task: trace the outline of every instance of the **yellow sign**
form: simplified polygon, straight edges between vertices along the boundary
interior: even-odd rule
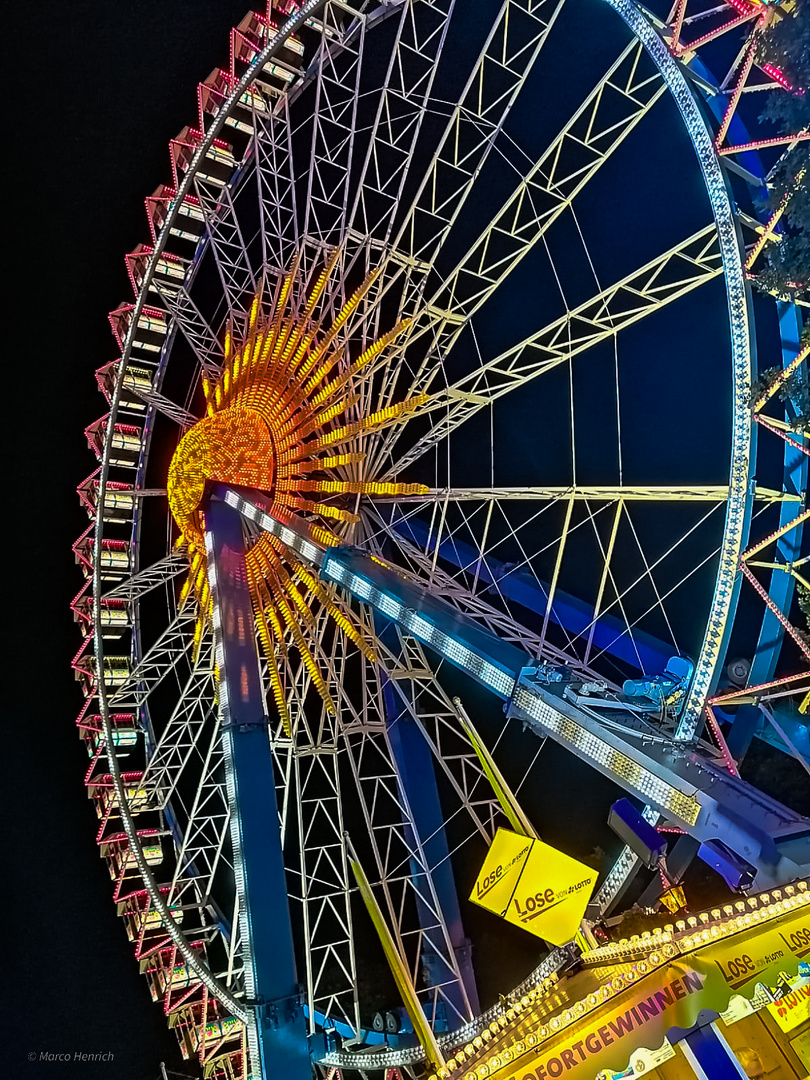
[[[472,901],[510,922],[555,945],[562,945],[571,940],[576,933],[593,890],[597,876],[596,871],[542,842],[499,828],[470,896]]]
[[[801,986],[796,986],[776,1003],[768,1006],[768,1011],[772,1015],[783,1032],[788,1032],[810,1020],[810,981],[803,979]]]
[[[674,914],[686,905],[686,899],[684,889],[679,886],[672,886],[659,897],[669,911]]]
[[[756,1009],[760,985],[775,987],[781,971],[791,975],[808,950],[807,908],[787,914],[766,926],[755,924],[724,941],[714,942],[648,973],[619,996],[586,1013],[581,1020],[562,1028],[559,1033],[532,1047],[521,1038],[519,1054],[513,1048],[509,1063],[491,1068],[489,1080],[553,1080],[564,1076],[566,1080],[594,1080],[600,1069],[623,1070],[639,1049],[659,1048],[670,1029],[691,1027],[702,1008],[722,1013],[736,994],[753,995]],[[540,1020],[527,1017],[522,1020],[525,1032]],[[589,974],[593,980],[606,977],[595,970]],[[802,1047],[802,1053],[810,1053],[810,1046]],[[585,979],[585,972],[574,978]]]
[[[777,921],[766,928],[752,924],[751,928],[724,941],[709,945],[700,951],[701,962],[713,965],[731,990],[738,991],[759,982],[774,986],[781,970],[786,968],[791,973],[795,971],[797,962],[810,954],[810,913],[806,908],[792,915],[790,919]]]

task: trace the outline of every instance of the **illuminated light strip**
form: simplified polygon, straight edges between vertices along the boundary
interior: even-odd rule
[[[213,609],[211,618],[213,627],[215,672],[218,689],[218,696],[221,721],[223,727],[229,727],[231,720],[231,714],[228,693],[227,680],[220,680],[220,675],[224,666],[224,645],[223,641],[219,592],[216,569],[213,536],[209,529],[205,531],[205,543],[207,559],[207,577]]]
[[[739,777],[739,773],[735,760],[731,754],[713,711],[711,707],[707,703],[706,710],[706,716],[707,722],[722,754],[725,763],[732,775]]]
[[[726,156],[733,154],[759,149],[768,148],[776,146],[793,144],[793,143],[810,139],[810,132],[805,132],[786,136],[750,141],[744,144],[724,147],[717,151],[720,156]]]
[[[742,556],[743,560],[748,560],[750,556],[758,553],[774,541],[780,538],[805,521],[810,517],[810,508],[797,517],[792,519],[780,528],[770,534],[758,543],[744,552]]]
[[[242,497],[229,488],[224,493],[224,501],[246,518],[255,522],[265,531],[279,539],[287,546],[314,565],[320,568],[324,555],[324,549]]]
[[[217,686],[220,727],[224,736],[222,741],[226,791],[229,810],[233,868],[236,894],[239,898],[239,919],[245,991],[249,1000],[255,997],[256,992],[254,960],[251,943],[251,930],[249,913],[245,899],[247,892],[243,853],[242,822],[238,804],[235,774],[229,736],[225,735],[231,724],[231,712],[228,691],[228,680],[219,677],[224,667],[224,646],[213,534],[207,527],[204,535],[207,560],[207,576],[213,608],[212,617],[215,674]],[[249,1033],[255,1025],[249,1022],[248,1017],[240,1017],[246,1024]]]
[[[757,17],[756,9],[752,9],[734,19],[733,19],[695,40],[687,44],[680,43],[676,50],[676,55],[681,56],[685,53],[692,53],[701,46],[752,19]],[[612,0],[607,1],[612,3]]]
[[[754,62],[756,41],[756,35],[751,35],[745,58],[739,70],[739,77],[729,100],[715,139],[715,148],[719,149],[727,134],[738,104]]]
[[[810,457],[810,450],[801,443],[789,436],[760,414],[755,415],[755,421],[768,430],[782,438],[786,443],[806,456]]]
[[[396,597],[381,590],[365,577],[346,568],[335,553],[329,551],[324,558],[321,572],[323,577],[343,586],[356,597],[368,603],[396,622],[423,643],[427,645],[454,664],[470,674],[504,699],[509,699],[515,687],[515,675],[496,666],[456,639],[446,634],[420,614],[409,608]]]
[[[810,660],[810,648],[777,606],[744,562],[740,562],[740,570],[753,586],[765,603],[768,608],[775,616],[806,657]]]
[[[749,406],[752,372],[746,285],[733,211],[710,131],[683,73],[654,28],[631,0],[607,0],[642,43],[661,73],[680,112],[701,166],[716,225],[727,291],[733,380],[733,417],[729,492],[724,533],[712,603],[694,677],[674,736],[679,740],[691,740],[702,720],[704,703],[710,692],[726,635],[726,629],[735,593],[735,580],[744,539],[748,529],[747,512],[751,497],[749,489],[751,470],[751,416]]]
[[[665,810],[690,825],[695,825],[702,807],[694,797],[684,793],[629,757],[610,743],[544,701],[530,684],[519,682],[512,700],[512,707],[535,720],[558,741],[577,756],[619,778],[622,786],[631,786],[644,797],[654,802],[655,806]]]
[[[792,86],[787,80],[782,70],[767,62],[761,65],[762,71],[768,75],[781,85],[785,89],[789,91],[793,90]]]

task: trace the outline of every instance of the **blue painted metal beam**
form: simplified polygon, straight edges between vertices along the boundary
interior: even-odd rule
[[[319,556],[322,577],[343,587],[402,625],[404,629],[507,702],[507,716],[520,720],[543,736],[549,736],[638,799],[648,802],[701,843],[718,838],[757,870],[757,888],[774,887],[805,873],[810,865],[810,822],[716,765],[697,749],[663,739],[649,744],[641,732],[634,730],[635,717],[619,708],[610,708],[611,727],[603,726],[594,695],[580,695],[576,682],[550,681],[551,672],[526,663],[527,655],[464,617],[416,583],[353,547],[330,548]]]
[[[461,1017],[478,1014],[480,1009],[469,940],[465,935],[444,822],[445,818],[440,802],[432,751],[390,680],[385,678],[383,692],[387,730],[399,777],[412,815],[413,827],[405,823],[409,843],[414,848],[418,837],[454,952],[466,995],[458,984],[447,985],[447,966],[438,956],[425,952],[422,957],[423,973],[428,986],[442,985],[443,991]],[[394,652],[399,646],[394,626],[389,624],[378,635]],[[418,916],[422,927],[433,925],[435,917],[417,897]],[[423,870],[412,861],[412,873],[416,879]],[[457,1026],[449,1016],[450,1028]]]
[[[477,568],[479,580],[496,588],[503,596],[540,615],[545,615],[550,587],[526,571],[510,569],[509,565],[493,558],[482,559],[474,547],[454,538],[439,543],[439,555],[457,567]],[[640,630],[633,629],[632,640],[622,621],[608,614],[601,614],[593,625],[592,649],[596,652],[602,651],[648,674],[654,674],[663,671],[669,658],[673,655],[673,647]],[[594,619],[594,607],[558,589],[555,593],[549,621],[564,628],[572,637],[589,631]],[[434,552],[436,544],[428,525],[418,518],[410,517],[395,524],[396,530],[423,550]]]
[[[247,579],[241,515],[214,494],[205,511],[206,543],[212,597],[215,656],[232,841],[247,1002],[253,1012],[254,1022],[247,1034],[254,1077],[284,1076],[286,1080],[312,1080],[305,1019],[297,977],[278,818],[272,757],[255,641],[254,619]]]

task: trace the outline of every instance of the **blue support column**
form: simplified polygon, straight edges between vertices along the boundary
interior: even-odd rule
[[[696,1027],[680,1041],[680,1045],[698,1080],[734,1080],[738,1077],[747,1080],[745,1072],[715,1024],[712,1022],[704,1026]]]
[[[212,497],[205,512],[209,580],[213,602],[214,641],[221,724],[231,822],[235,876],[247,998],[254,1015],[253,1031],[247,1032],[253,1080],[284,1076],[285,1080],[311,1080],[306,1027],[297,978],[278,819],[274,772],[256,647],[252,603],[248,587],[241,515],[223,502]]]
[[[421,844],[464,985],[472,1014],[477,1015],[480,1010],[469,941],[465,935],[444,824],[444,815],[440,804],[432,753],[421,731],[411,717],[390,681],[386,680],[383,687],[387,729],[398,772],[413,818],[413,824]],[[422,959],[428,985],[445,982],[446,970],[444,962],[425,953]],[[461,1015],[468,1013],[461,986],[444,986],[444,992]],[[396,633],[392,624],[379,635],[392,649],[398,648]],[[417,900],[420,923],[425,927],[434,922],[434,916]],[[406,822],[409,843],[414,847],[416,839]],[[412,864],[412,873],[421,874],[421,868]]]
[[[545,614],[550,586],[537,581],[533,575],[525,571],[510,569],[509,565],[490,557],[483,561],[475,548],[455,538],[439,543],[439,555],[458,567],[478,567],[479,580],[497,588],[503,596],[538,614]],[[594,651],[602,651],[649,674],[656,674],[664,670],[675,648],[640,630],[634,628],[632,640],[620,619],[602,613],[594,623],[592,645]],[[576,635],[587,630],[593,621],[594,611],[592,606],[558,589],[549,616],[551,622],[564,628],[569,634]],[[398,532],[429,552],[435,549],[435,539],[431,538],[430,527],[417,518],[411,517],[395,525]]]

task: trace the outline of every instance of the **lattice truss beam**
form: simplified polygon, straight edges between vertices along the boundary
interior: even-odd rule
[[[188,652],[192,643],[197,614],[196,605],[188,602],[174,617],[152,646],[144,654],[126,680],[119,685],[110,699],[110,705],[115,708],[138,707],[144,704],[152,693]]]
[[[453,3],[404,5],[398,20],[395,45],[364,154],[352,139],[347,100],[361,73],[363,27],[358,27],[350,38],[342,37],[338,25],[322,43],[317,66],[314,113],[289,136],[293,145],[311,130],[312,166],[306,156],[309,225],[317,243],[345,242],[347,268],[359,257],[369,260],[369,246],[378,247],[392,234],[400,197],[411,166],[422,121],[430,105],[429,95]],[[362,332],[368,337],[370,320],[376,317],[378,302],[401,276],[405,267],[415,273],[413,222],[427,220],[420,206],[420,197],[433,198],[427,214],[438,211],[437,194],[441,189],[445,210],[439,244],[443,241],[456,215],[447,218],[451,206],[457,211],[470,191],[477,172],[492,147],[492,139],[502,125],[560,5],[553,8],[545,2],[506,0],[470,79],[462,104],[452,112],[443,141],[447,154],[444,161],[439,153],[433,163],[434,178],[425,180],[397,235],[409,238],[388,243],[390,256],[364,308]],[[352,155],[360,172],[349,191]],[[349,229],[338,233],[334,220],[341,214]],[[422,292],[426,262],[422,261],[417,292]],[[452,178],[460,169],[464,179],[461,188]],[[263,227],[273,233],[272,223]],[[527,24],[531,29],[527,45]]]
[[[299,234],[291,139],[290,102],[287,95],[282,95],[271,109],[253,110],[254,137],[253,141],[259,202],[262,265],[265,273],[272,272],[279,278],[287,271],[299,246]]]
[[[377,669],[322,614],[309,641],[325,662],[330,694],[338,709],[332,717],[312,689],[310,673],[292,652],[278,660],[290,704],[290,735],[286,739],[279,723],[274,749],[279,775],[282,827],[288,846],[293,814],[298,826],[298,865],[288,864],[292,903],[300,902],[309,944],[307,961],[307,995],[313,1010],[342,1017],[353,1026],[357,1026],[357,974],[350,895],[343,810],[347,778],[365,823],[363,842],[368,844],[367,858],[380,874],[375,886],[395,934],[400,953],[419,985],[422,956],[432,955],[434,989],[423,992],[432,1010],[461,979],[425,854],[398,773],[388,736]],[[405,709],[418,708],[418,723],[449,782],[473,832],[490,836],[498,808],[484,785],[481,769],[451,706],[414,641],[405,660],[377,645],[378,661],[391,668],[401,694],[411,674],[421,682],[403,698]],[[369,638],[373,636],[372,612],[363,606],[359,616]],[[418,921],[417,909],[429,916]]]
[[[426,541],[418,541],[408,526],[423,505],[367,508],[364,518],[370,547],[385,558],[395,551],[394,560],[460,612],[548,663],[572,666],[587,680],[605,678],[591,666],[606,650],[593,643],[597,621],[607,615],[617,621],[616,639],[626,638],[641,670],[646,668],[633,639],[636,630],[650,614],[660,616],[669,630],[673,651],[679,651],[665,605],[670,597],[717,555],[716,543],[704,544],[701,557],[691,563],[688,571],[673,572],[673,566],[682,556],[683,546],[711,527],[725,506],[726,489],[715,488],[695,493],[693,520],[660,549],[650,553],[642,542],[632,508],[635,503],[650,504],[659,493],[647,491],[642,499],[624,499],[619,489],[592,499],[578,497],[577,489],[565,489],[552,498],[541,491],[534,514],[513,516],[509,507],[537,496],[515,499],[481,496],[465,490],[456,502],[450,489],[434,500]],[[570,537],[577,532],[587,534],[592,559],[601,567],[592,614],[582,629],[565,631],[565,647],[556,646],[547,636],[559,593],[559,578],[567,562]],[[514,575],[522,575],[543,599],[543,624],[539,633],[524,628],[525,612],[511,600],[504,583]],[[635,567],[621,574],[613,558],[616,550],[635,551]],[[537,558],[545,555],[552,568],[548,581],[541,581],[536,568]],[[455,553],[449,560],[458,568],[447,570],[447,558],[438,563],[439,551],[449,547]],[[504,549],[521,553],[504,564]],[[766,492],[767,499],[777,501],[780,493]],[[643,607],[638,600],[640,594],[647,598]],[[543,541],[538,549],[538,528]],[[492,571],[504,565],[494,578]]]
[[[194,181],[194,187],[210,238],[210,242],[228,308],[231,316],[242,323],[245,319],[257,287],[256,273],[253,268],[237,210],[234,204],[235,198],[241,197],[232,195],[230,187],[206,180],[197,174]]]
[[[302,83],[268,109],[254,109],[255,143],[261,217],[261,241],[265,264],[273,274],[286,271],[302,236],[295,206],[310,192],[307,210],[315,226],[313,253],[322,249],[323,243],[343,242],[347,267],[359,257],[368,258],[368,245],[380,245],[390,232],[392,218],[413,159],[415,143],[425,112],[448,22],[455,0],[443,0],[439,3],[402,4],[396,16],[396,32],[384,86],[375,96],[379,104],[368,134],[351,129],[355,114],[350,92],[361,76],[363,25],[348,39],[343,27],[348,9],[342,4],[327,4],[318,26],[323,30],[319,49]],[[306,91],[314,100],[306,118],[293,129],[290,102]],[[359,172],[349,191],[351,161]],[[294,176],[294,147],[303,166]],[[305,144],[314,154],[300,152]]]
[[[477,171],[491,151],[507,114],[500,117],[495,131],[479,130],[481,117],[469,118],[465,110],[458,113],[453,126],[463,126],[466,119],[479,138],[463,185],[458,178],[460,167],[454,152],[450,158],[452,184],[440,167],[445,146],[438,151],[431,181],[435,188],[443,183],[447,189],[442,201],[446,211],[443,230],[431,232],[428,241],[419,240],[415,222],[440,210],[433,188],[421,191],[397,240],[406,247],[409,267],[400,313],[415,319],[400,348],[423,358],[419,361],[407,360],[411,373],[408,393],[425,391],[434,382],[437,357],[446,356],[466,324],[539,241],[665,91],[659,73],[649,71],[639,44],[629,45],[537,159],[525,161],[525,172],[483,231],[442,281],[431,283],[429,271],[474,184]],[[391,366],[384,379],[381,400],[387,403],[399,380],[401,369]],[[540,51],[548,26],[537,35],[536,50]],[[514,86],[516,95],[529,71],[528,66]],[[451,131],[455,139],[461,139],[460,132]]]
[[[227,801],[222,786],[222,751],[214,700],[214,678],[211,640],[208,636],[203,642],[173,709],[149,756],[139,788],[139,795],[146,805],[168,816],[175,850],[175,867],[170,886],[168,902],[177,908],[199,907],[200,913],[213,900],[214,878],[221,866],[230,866]],[[200,925],[211,929],[210,917],[200,914]]]
[[[219,375],[224,359],[223,347],[211,326],[187,291],[185,285],[177,289],[168,290],[161,284],[154,284],[162,303],[172,319],[172,324],[179,329],[188,343],[197,359],[203,372],[213,379]]]
[[[392,475],[406,468],[463,424],[470,417],[502,396],[611,337],[720,275],[722,264],[714,226],[707,226],[492,359],[481,363],[474,372],[431,394],[431,399],[416,413],[435,412],[439,414],[427,432],[403,453],[397,456],[388,471]],[[385,450],[390,452],[402,429],[397,425],[385,438]]]
[[[463,728],[453,704],[437,679],[438,669],[431,665],[420,642],[396,628],[399,649],[392,651],[379,641],[380,658],[400,706],[419,729],[432,754],[436,768],[443,773],[459,807],[470,821],[471,835],[477,833],[489,844],[493,838],[497,827],[505,822],[499,803]]]
[[[340,1019],[359,1031],[358,985],[351,903],[344,816],[345,797],[342,788],[339,725],[345,708],[344,671],[356,649],[335,627],[324,611],[320,612],[312,636],[315,649],[325,661],[329,694],[338,707],[338,715],[329,713],[320,695],[312,688],[312,678],[307,666],[288,655],[278,664],[288,692],[291,733],[289,739],[279,730],[273,747],[279,775],[282,827],[288,851],[297,851],[297,864],[287,861],[292,909],[300,911],[307,948],[305,956],[306,989],[311,1032],[316,1028],[316,1013]],[[290,843],[290,834],[297,826],[297,844]],[[268,687],[269,713],[273,716],[272,697]]]
[[[310,141],[310,154],[299,158],[300,167],[306,171],[297,179],[306,183],[303,232],[311,240],[336,247],[343,239],[349,182],[355,147],[356,112],[358,105],[367,20],[361,14],[347,26],[346,11],[342,4],[327,2],[320,13],[323,29],[316,64],[314,108],[299,130],[293,132],[293,141],[308,132]]]
[[[408,969],[422,1001],[429,1021],[435,1021],[437,1007],[443,1000],[453,1025],[471,1019],[472,1012],[421,839],[413,826],[414,818],[394,763],[395,759],[386,728],[382,691],[376,668],[364,659],[366,668],[367,706],[374,702],[373,713],[364,719],[363,729],[349,728],[344,733],[344,744],[349,765],[360,800],[365,828],[364,836],[352,838],[399,952]],[[450,995],[460,993],[465,1013],[459,1013]],[[431,986],[425,987],[424,963],[429,965]]]
[[[104,595],[104,599],[119,599],[131,602],[137,601],[155,588],[164,585],[188,569],[188,561],[183,553],[174,552],[149,566],[140,570],[109,590]]]

